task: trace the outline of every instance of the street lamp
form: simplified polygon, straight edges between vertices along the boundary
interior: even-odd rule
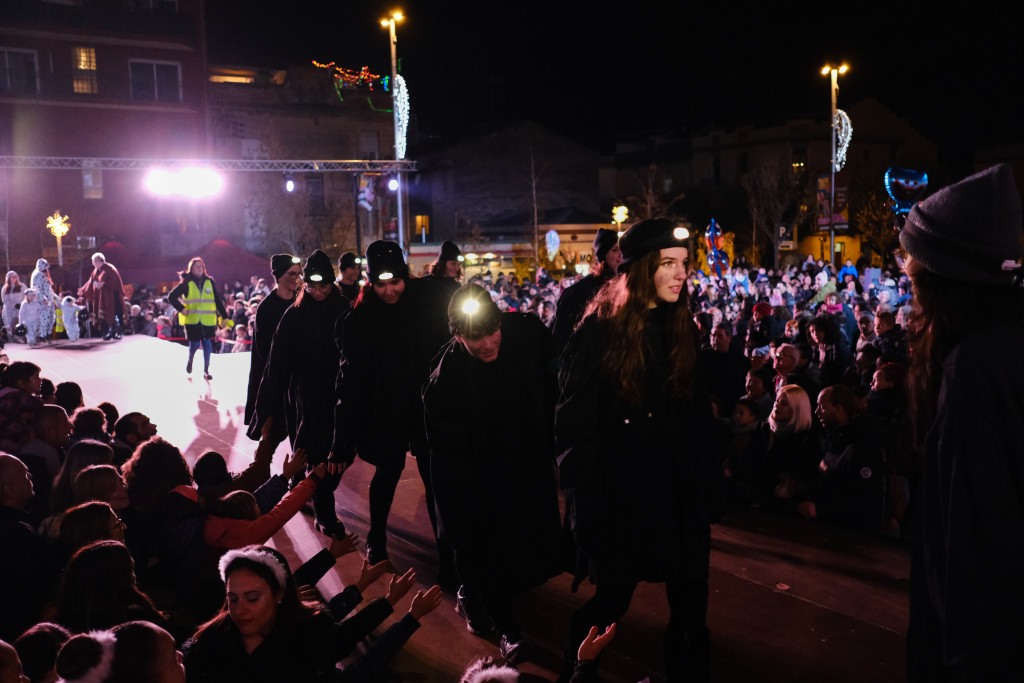
[[[58,266],[63,266],[62,247],[62,237],[67,234],[71,226],[67,215],[61,216],[60,211],[55,211],[55,213],[47,218],[47,227],[56,238],[57,243],[58,261]]]
[[[401,11],[395,10],[388,16],[380,20],[381,26],[388,29],[390,38],[391,76],[390,84],[391,88],[394,132],[394,151],[396,160],[404,159],[404,146],[401,141],[402,137],[400,131],[401,121],[398,94],[397,53],[397,44],[396,23],[401,21],[405,18]],[[399,181],[396,194],[397,212],[397,230],[399,247],[405,250],[403,193],[401,172],[398,176]]]
[[[615,205],[612,210],[612,221],[616,224],[618,236],[621,237],[623,233],[622,227],[622,223],[628,220],[629,214],[628,206],[623,205]]]
[[[829,244],[830,254],[829,263],[835,266],[835,228],[834,224],[835,188],[835,177],[839,164],[837,157],[837,124],[836,120],[837,112],[838,76],[846,73],[850,67],[844,63],[837,67],[827,64],[820,69],[823,76],[831,76],[831,115],[830,119],[831,135],[830,191],[829,214]]]

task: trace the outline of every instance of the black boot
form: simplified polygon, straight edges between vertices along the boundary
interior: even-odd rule
[[[121,316],[115,315],[113,331],[113,339],[122,339],[121,330],[121,324],[122,326]]]

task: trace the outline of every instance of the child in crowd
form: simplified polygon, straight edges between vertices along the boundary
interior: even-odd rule
[[[30,347],[34,347],[43,340],[42,320],[43,304],[38,300],[37,291],[33,288],[28,288],[25,292],[25,298],[19,310],[19,324],[24,325],[26,330],[26,338]]]
[[[73,341],[77,341],[80,337],[79,312],[87,309],[86,307],[77,303],[76,299],[70,295],[66,295],[61,300],[60,307],[68,340]]]

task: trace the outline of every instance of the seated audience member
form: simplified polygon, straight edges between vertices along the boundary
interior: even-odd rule
[[[51,514],[60,514],[72,505],[73,497],[72,489],[78,473],[87,466],[99,464],[112,464],[113,451],[107,444],[95,440],[87,439],[71,444],[63,464],[55,477],[51,494]],[[59,532],[59,527],[55,530]]]
[[[23,666],[18,652],[12,645],[0,639],[0,683],[23,683],[28,680],[24,673]]]
[[[84,546],[72,555],[62,575],[58,591],[46,616],[47,620],[58,623],[77,633],[109,628],[134,620],[145,620],[165,628],[169,625],[168,615],[159,609],[148,594],[139,589],[135,582],[132,557],[123,543],[116,540],[100,540]]]
[[[35,531],[26,512],[34,495],[32,478],[26,465],[12,454],[0,453],[0,559],[0,639],[10,642],[41,617],[42,608],[52,596],[56,585],[57,569],[50,546]]]
[[[93,683],[125,683],[150,681],[164,683],[185,683],[181,654],[177,651],[174,638],[168,631],[150,622],[141,620],[122,623],[110,629],[72,636],[63,646],[57,656],[56,671],[63,681],[70,682],[75,681]]]
[[[124,517],[127,525],[127,543],[136,562],[140,585],[151,591],[165,591],[179,602],[179,608],[197,620],[217,601],[218,590],[215,567],[210,567],[203,538],[203,529],[206,513],[198,501],[188,465],[178,448],[157,435],[139,445],[122,468],[131,504]]]
[[[71,425],[67,414],[61,406],[54,404],[44,404],[36,413],[32,422],[33,436],[19,450],[17,455],[32,455],[43,459],[46,463],[51,480],[55,478],[65,458],[70,439]]]
[[[817,485],[810,491],[806,500],[799,503],[798,512],[804,517],[820,519],[856,530],[877,534],[881,532],[886,510],[886,495],[887,479],[881,429],[878,420],[872,416],[857,414],[852,390],[845,385],[839,384],[824,388],[819,395],[816,415],[825,429],[824,452],[819,468],[821,476]]]
[[[109,444],[111,439],[107,431],[106,417],[103,411],[95,407],[79,407],[70,417],[72,425],[71,439],[72,443],[86,439],[91,439]]]
[[[240,490],[254,493],[270,479],[270,466],[276,447],[272,439],[262,438],[258,443],[253,461],[243,471],[236,473],[229,472],[224,457],[216,451],[206,451],[198,457],[192,470],[193,478],[200,495],[207,499],[215,499],[233,491]],[[276,500],[267,505],[261,501],[261,512],[266,512]],[[286,483],[290,478],[285,478]]]
[[[71,415],[78,409],[84,406],[84,396],[82,388],[77,382],[69,381],[64,381],[56,385],[55,390],[55,403],[65,409],[67,415]]]
[[[75,505],[94,500],[108,503],[119,514],[129,507],[130,503],[125,482],[122,476],[115,466],[108,464],[86,466],[76,475],[72,490],[72,503]]]
[[[72,556],[80,549],[94,542],[104,540],[115,540],[123,543],[125,538],[124,525],[114,509],[107,503],[96,501],[90,501],[69,508],[65,514],[60,526],[60,533],[56,545],[57,559],[61,566],[65,566]]]
[[[63,626],[52,622],[40,622],[29,628],[15,640],[13,644],[20,658],[25,675],[31,683],[55,683],[59,680],[56,671],[56,660],[61,646],[74,635]],[[0,675],[0,681],[5,680]]]
[[[743,506],[760,501],[760,486],[767,446],[767,440],[761,428],[762,420],[759,405],[751,399],[741,398],[736,402],[729,421],[723,470],[727,479],[730,506]]]
[[[109,437],[113,437],[114,431],[114,427],[120,415],[118,408],[111,401],[104,401],[97,404],[98,408],[103,411],[106,418],[106,424]]]
[[[819,478],[818,467],[822,454],[820,432],[815,426],[810,400],[803,388],[797,385],[784,385],[778,392],[773,409],[768,420],[770,433],[765,457],[764,484],[767,495],[779,501],[788,501],[811,489]]]
[[[763,366],[759,369],[747,371],[745,378],[745,394],[741,397],[755,401],[758,406],[758,413],[763,416],[768,415],[773,407],[775,398],[774,392],[773,373],[771,368]]]
[[[39,397],[44,404],[54,404],[56,401],[56,387],[53,382],[53,381],[47,378],[41,378]]]
[[[31,436],[31,426],[33,417],[43,403],[38,394],[41,387],[40,366],[27,361],[13,361],[0,370],[0,452],[16,453]]]
[[[111,444],[114,450],[115,458],[114,462],[119,468],[130,458],[136,447],[141,443],[157,435],[157,425],[151,422],[150,418],[140,412],[134,411],[120,416],[113,425],[113,439]]]
[[[221,557],[220,568],[227,598],[219,613],[200,627],[184,647],[186,672],[190,683],[240,683],[255,680],[279,680],[312,681],[337,676],[337,664],[350,655],[359,641],[353,642],[351,626],[345,626],[359,615],[339,623],[322,607],[302,601],[286,559],[277,550],[264,546],[250,546],[230,552]],[[441,595],[440,586],[417,592],[406,615],[369,643],[365,651],[343,667],[340,680],[380,680],[392,658],[419,626],[421,618],[439,606]],[[405,594],[414,584],[415,573],[411,570],[405,575],[392,577],[392,589]]]

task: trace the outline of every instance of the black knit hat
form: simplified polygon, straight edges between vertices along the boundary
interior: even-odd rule
[[[593,247],[596,260],[603,263],[608,252],[617,244],[619,239],[618,231],[609,229],[598,229],[597,233],[594,240]]]
[[[625,272],[629,266],[650,252],[666,248],[681,247],[687,247],[688,231],[674,222],[664,218],[643,219],[632,225],[619,240],[619,245],[624,259],[618,268],[619,272]]]
[[[1011,169],[1006,164],[999,164],[944,188],[913,206],[900,233],[900,243],[909,254],[931,272],[953,280],[978,284],[1010,284],[1021,252],[1021,238],[1023,230],[1021,201]]]
[[[437,262],[442,263],[446,261],[456,260],[461,262],[465,260],[459,247],[453,242],[447,240],[442,243]]]
[[[293,265],[302,263],[300,258],[291,254],[274,254],[271,259],[271,269],[275,279],[280,279],[289,268]]]
[[[478,285],[474,284],[469,284],[459,288],[452,296],[449,302],[448,311],[449,329],[453,335],[457,335],[470,339],[477,339],[491,334],[500,327],[501,313],[488,292]]]
[[[339,270],[343,271],[349,268],[357,266],[362,262],[353,252],[346,252],[340,257],[338,265]]]
[[[408,267],[405,261],[404,253],[396,242],[385,240],[377,240],[369,245],[366,252],[366,265],[369,281],[373,283],[399,277],[403,278],[408,276]]]
[[[307,259],[303,271],[304,281],[310,284],[333,283],[336,277],[332,262],[325,252],[319,249],[315,249]]]

